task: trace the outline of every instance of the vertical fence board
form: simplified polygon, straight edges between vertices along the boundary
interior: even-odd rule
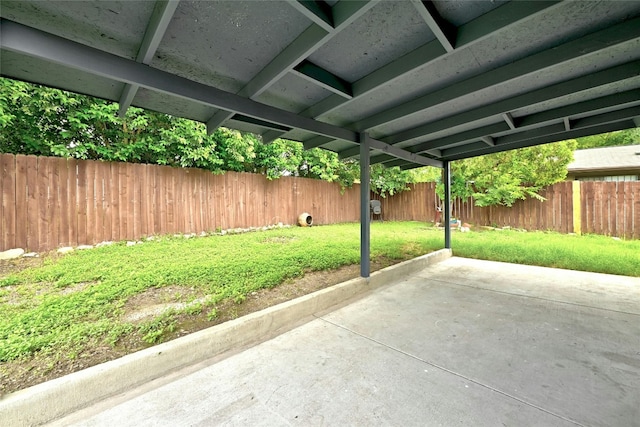
[[[602,234],[602,220],[603,216],[602,203],[602,190],[600,185],[596,190],[594,183],[588,183],[588,184],[592,192],[594,209],[593,214],[594,215],[592,232],[598,234]]]
[[[121,240],[118,216],[120,213],[119,192],[120,194],[119,169],[116,163],[108,163],[109,170],[107,171],[108,177],[103,177],[105,191],[104,198],[105,201],[104,206],[105,213],[104,224],[104,228],[105,232],[111,235],[110,240],[117,241]]]
[[[185,194],[188,200],[190,208],[189,209],[189,216],[188,223],[190,232],[198,234],[201,230],[198,230],[198,209],[200,209],[199,196],[199,171],[196,169],[190,169],[190,179],[185,182],[186,186]]]
[[[135,181],[136,168],[140,165],[129,164],[131,163],[124,163],[125,171],[127,191],[126,195],[127,197],[126,201],[127,205],[127,216],[126,231],[127,239],[133,240],[137,240],[136,229],[135,225],[139,220],[137,213],[136,205],[138,202],[136,195],[136,186]]]
[[[87,233],[87,212],[88,208],[87,185],[87,161],[77,161],[77,204],[78,208],[77,217],[77,239],[79,244],[90,244]]]
[[[581,229],[582,233],[590,233],[590,224],[592,208],[592,200],[588,198],[586,191],[586,187],[584,181],[580,185],[580,190],[581,212],[581,223],[582,227]]]
[[[127,235],[127,227],[129,216],[128,207],[129,209],[128,200],[128,191],[129,193],[126,171],[126,163],[113,163],[116,168],[116,173],[118,177],[118,195],[117,199],[118,209],[115,218],[117,218],[117,225],[119,238],[117,240],[126,240],[130,238]]]
[[[87,162],[87,224],[88,244],[93,244],[103,242],[101,230],[102,214],[99,210],[98,201],[99,196],[98,179],[96,176],[97,164],[96,162]]]
[[[633,213],[632,212],[633,220],[633,233],[632,237],[635,239],[640,239],[640,184],[634,183],[633,186],[633,196],[631,204]]]
[[[617,225],[614,220],[615,216],[615,209],[617,205],[617,201],[616,182],[606,182],[606,192],[608,197],[607,216],[608,227],[610,235],[615,236],[617,235]]]
[[[175,194],[174,213],[174,232],[180,232],[187,229],[185,220],[188,213],[189,206],[187,204],[183,204],[185,201],[183,190],[183,181],[179,175],[182,170],[176,168],[172,168],[172,173],[174,181]]]
[[[141,236],[150,236],[154,234],[153,231],[152,221],[153,215],[153,202],[154,192],[149,173],[150,168],[149,165],[143,164],[140,173],[140,197],[141,201],[140,208],[140,216],[141,220],[140,231]]]
[[[149,212],[148,219],[149,234],[152,235],[158,234],[159,230],[158,220],[159,216],[158,195],[158,191],[157,187],[158,183],[158,176],[157,169],[148,166],[148,186],[151,190],[151,194],[149,196],[149,202],[151,207],[151,211]]]
[[[49,177],[51,162],[49,162],[43,158],[38,158],[38,174],[37,178],[38,194],[40,198],[38,209],[39,224],[38,231],[38,251],[42,251],[51,249],[57,246],[57,242],[52,242],[49,232],[50,227],[48,211],[49,207]]]
[[[79,212],[78,201],[78,172],[77,168],[78,162],[76,159],[69,159],[67,169],[68,174],[69,196],[69,225],[70,223],[69,232],[70,246],[76,246],[79,244],[78,237],[78,216]],[[79,242],[82,244],[85,242]]]
[[[614,221],[615,221],[617,225],[617,236],[624,237],[626,236],[626,232],[624,215],[625,205],[625,182],[616,182],[616,187],[617,205],[615,211],[614,209],[615,215]]]
[[[170,220],[170,233],[177,233],[178,229],[178,220],[179,222],[178,207],[180,202],[181,194],[181,188],[174,171],[172,167],[168,169],[171,188],[173,189],[171,204],[167,207],[168,223]]]
[[[2,181],[2,242],[5,249],[16,248],[16,214],[15,210],[16,194],[15,178],[16,172],[15,156],[8,154],[3,154],[0,158],[0,169],[3,176]]]
[[[103,241],[102,234],[99,230],[101,227],[102,216],[98,206],[99,191],[98,186],[98,180],[96,173],[98,164],[97,162],[87,161],[86,166],[87,192],[87,244],[95,244]]]
[[[627,238],[633,238],[633,216],[632,212],[633,202],[633,188],[631,182],[624,182],[625,191],[624,189],[625,197],[625,201],[623,219],[625,223],[625,234]]]
[[[16,161],[15,184],[15,213],[16,217],[15,242],[15,246],[23,249],[27,247],[27,237],[29,225],[27,221],[28,215],[28,199],[27,176],[27,157],[24,155],[16,155]]]
[[[171,184],[170,167],[165,166],[160,169],[160,180],[158,188],[160,197],[159,210],[160,214],[159,218],[160,220],[160,231],[162,234],[166,234],[170,233],[169,222],[169,207],[173,200],[173,188]]]
[[[203,213],[203,230],[207,232],[215,231],[215,213],[213,210],[212,198],[213,188],[210,184],[212,182],[212,178],[213,174],[207,171],[203,172],[203,195],[204,199],[205,209]]]
[[[49,183],[49,196],[47,212],[51,240],[56,247],[60,246],[65,244],[59,238],[60,210],[60,164],[59,159],[55,158],[50,162]]]
[[[69,203],[68,160],[64,158],[57,159],[58,167],[58,183],[57,185],[58,195],[55,201],[56,203],[56,216],[58,227],[58,241],[61,246],[69,246],[72,244],[69,240],[68,233],[70,226]]]
[[[26,250],[31,251],[39,251],[39,228],[40,224],[39,217],[39,205],[40,197],[38,187],[38,157],[31,155],[27,156],[26,175],[26,181],[28,193],[27,197],[28,201],[27,216],[25,217],[27,224],[27,235]]]

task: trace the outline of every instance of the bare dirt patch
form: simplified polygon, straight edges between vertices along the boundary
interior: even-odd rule
[[[290,280],[274,288],[258,290],[247,295],[243,301],[239,302],[230,299],[220,302],[214,308],[218,315],[211,320],[209,307],[198,314],[182,314],[178,317],[175,329],[163,336],[163,341],[174,339],[263,309],[334,285],[359,276],[359,265],[351,265],[328,271],[308,272],[302,277]],[[77,354],[68,355],[52,354],[39,354],[30,359],[7,362],[0,365],[0,396],[75,372],[134,352],[150,346],[137,334],[130,334],[121,339],[114,345],[105,344],[98,337]],[[122,317],[131,322],[143,322],[169,308],[180,308],[206,297],[191,288],[176,286],[150,289],[129,299],[124,307]],[[0,277],[5,277],[11,273],[42,264],[43,258],[21,258],[7,262],[0,262]],[[402,261],[383,258],[372,262],[371,270],[375,271]],[[82,284],[63,291],[69,292],[78,290],[91,284]]]

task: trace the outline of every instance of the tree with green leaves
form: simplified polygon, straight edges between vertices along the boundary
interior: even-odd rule
[[[579,138],[577,140],[577,149],[582,149],[602,147],[617,146],[640,144],[640,128],[635,128],[624,130],[611,132]]]
[[[359,163],[349,160],[341,161],[335,153],[317,148],[306,150],[297,142],[279,139],[264,145],[257,136],[221,127],[211,135],[207,135],[206,128],[202,123],[130,106],[124,118],[117,117],[118,107],[116,103],[46,87],[8,79],[0,78],[0,152],[77,158],[84,159],[158,164],[180,167],[195,167],[217,172],[229,171],[263,173],[271,180],[283,176],[298,176],[337,182],[344,188],[352,186],[359,176]],[[385,168],[377,164],[372,170],[372,190],[383,196],[405,190],[412,175],[397,168]]]
[[[567,174],[567,166],[573,159],[573,152],[577,144],[575,140],[565,141],[480,156],[453,162],[451,170],[452,178],[451,191],[453,197],[464,198],[473,197],[476,206],[485,206],[498,205],[511,206],[518,200],[529,198],[544,199],[538,192],[545,187],[564,180]],[[437,192],[443,197],[443,186],[440,182]]]
[[[321,179],[349,187],[359,179],[359,163],[349,160],[341,161],[335,153],[317,148],[305,151],[300,143],[280,139],[264,145],[257,136],[225,128],[208,135],[204,124],[170,115],[130,107],[123,119],[117,116],[118,105],[113,102],[0,77],[0,152],[67,157],[83,159],[159,164],[180,167],[195,167],[217,172],[230,171],[262,173],[272,180],[281,176],[296,176]],[[453,163],[453,194],[458,197],[473,195],[478,205],[501,204],[511,206],[515,200],[527,197],[540,197],[538,191],[543,187],[563,179],[575,142],[565,142],[475,158]],[[371,167],[371,190],[382,197],[407,190],[410,183],[434,180],[439,173],[437,168],[423,168],[407,171],[376,164]]]

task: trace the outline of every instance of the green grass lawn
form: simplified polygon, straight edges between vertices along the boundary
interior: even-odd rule
[[[160,340],[164,332],[174,326],[173,316],[186,313],[199,314],[205,312],[212,318],[216,317],[215,305],[225,299],[241,303],[251,291],[276,286],[286,280],[302,275],[307,271],[332,269],[359,262],[359,224],[343,224],[306,228],[287,228],[251,233],[188,239],[173,237],[163,237],[129,247],[123,243],[74,253],[47,260],[42,267],[32,268],[0,279],[0,363],[31,356],[39,352],[72,355],[91,342],[114,343],[127,334],[139,334],[149,343]],[[484,231],[453,234],[453,252],[459,256],[634,276],[640,276],[640,241],[624,241],[602,236],[577,236],[538,232]],[[408,259],[443,247],[443,232],[418,222],[375,222],[372,226],[371,258],[382,257],[398,260]],[[123,320],[124,307],[129,299],[149,289],[176,286],[185,289],[185,299],[200,297],[198,302],[180,311],[171,311],[150,320],[136,323]]]

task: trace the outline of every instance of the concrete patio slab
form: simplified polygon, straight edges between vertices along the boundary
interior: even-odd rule
[[[473,260],[453,257],[400,279],[343,308],[327,314],[271,340],[219,361],[212,361],[110,399],[58,421],[55,425],[121,426],[126,425],[448,425],[633,426],[640,423],[640,279]]]

